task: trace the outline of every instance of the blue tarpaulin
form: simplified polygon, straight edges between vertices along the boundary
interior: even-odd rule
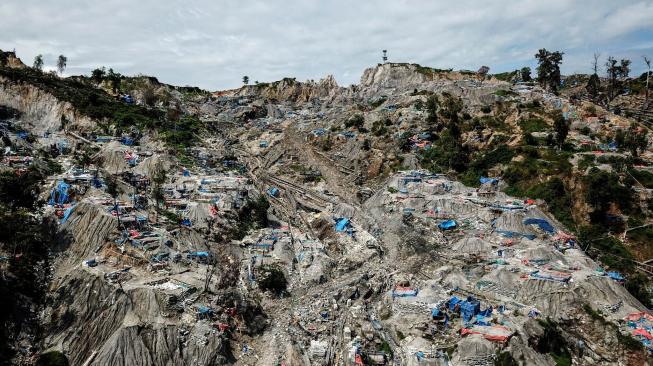
[[[28,136],[28,132],[19,132],[16,134],[19,138],[23,139],[26,139]]]
[[[134,144],[134,140],[131,138],[127,137],[123,137],[121,140],[121,143],[125,145],[130,146]]]
[[[279,189],[275,187],[271,187],[268,191],[268,195],[275,198],[279,196]]]
[[[496,232],[507,238],[513,238],[524,237],[530,240],[531,240],[535,239],[536,235],[532,234],[526,234],[510,231],[500,230],[496,230]]]
[[[550,234],[554,234],[556,231],[555,229],[547,220],[538,218],[529,218],[524,220],[523,224],[529,225],[533,224],[538,225],[541,229]]]
[[[192,223],[190,219],[186,218],[187,219],[182,219],[181,221],[181,225],[191,227],[192,225]]]
[[[449,301],[449,308],[452,312],[455,308],[456,304],[460,303],[461,301],[460,299],[453,295]]]
[[[464,321],[470,321],[474,316],[480,312],[480,302],[474,298],[470,296],[466,300],[461,302],[460,307],[460,311]]]
[[[52,190],[51,195],[49,202],[50,206],[51,205],[57,204],[62,205],[67,202],[69,197],[68,192],[69,185],[63,181],[59,181],[59,182],[56,188]]]
[[[336,231],[339,232],[343,232],[347,230],[350,225],[350,221],[349,218],[338,218],[336,222]]]
[[[182,171],[183,176],[188,177],[191,175],[189,170],[185,169],[183,169],[183,173]]]
[[[625,281],[625,277],[623,277],[623,275],[618,272],[614,271],[610,271],[608,272],[607,273],[608,277],[618,282],[622,282]]]
[[[480,183],[483,184],[489,183],[492,184],[496,184],[498,183],[498,179],[494,178],[489,178],[480,176]]]
[[[448,220],[443,222],[442,222],[437,226],[441,229],[444,230],[448,230],[456,228],[457,224],[455,220]]]
[[[66,222],[73,210],[74,206],[67,208],[64,212],[64,214],[62,218],[60,223],[62,224]]]

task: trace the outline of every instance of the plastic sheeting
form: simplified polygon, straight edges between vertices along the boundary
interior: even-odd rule
[[[556,231],[555,229],[547,220],[539,218],[528,218],[523,221],[524,224],[529,225],[536,225],[541,229],[546,232],[550,234],[554,234]]]
[[[338,218],[336,222],[336,227],[335,227],[337,232],[342,232],[347,231],[347,230],[350,226],[350,222],[349,218]]]
[[[489,178],[480,176],[480,183],[483,184],[489,183],[492,184],[496,184],[498,183],[498,179],[494,178]]]
[[[442,222],[438,225],[438,227],[443,230],[448,230],[455,229],[457,226],[457,224],[455,220],[449,220]]]

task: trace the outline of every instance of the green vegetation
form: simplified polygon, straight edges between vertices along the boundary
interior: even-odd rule
[[[549,319],[545,320],[538,320],[538,322],[544,329],[544,333],[537,341],[534,347],[539,353],[545,353],[550,355],[555,361],[557,366],[571,366],[572,363],[570,351],[557,323]]]
[[[583,178],[584,183],[587,188],[585,196],[586,201],[594,210],[591,216],[591,222],[598,223],[604,222],[606,214],[613,204],[625,211],[629,211],[632,205],[633,197],[633,192],[631,188],[625,186],[620,183],[619,175],[613,173],[600,170],[596,168],[592,168],[588,174]]]
[[[640,170],[636,169],[628,169],[628,173],[646,188],[651,189],[653,189],[653,174],[647,171]]]
[[[234,239],[239,240],[245,237],[250,230],[262,228],[266,227],[268,224],[267,211],[270,205],[265,195],[260,195],[257,199],[249,200],[247,202],[241,209],[238,214],[237,226],[232,231],[229,236]]]
[[[584,226],[579,229],[578,236],[579,242],[586,247],[585,249],[592,257],[597,258],[605,265],[611,269],[617,270],[626,273],[630,273],[632,266],[632,256],[629,250],[625,247],[621,241],[614,237],[607,235],[604,225],[593,225],[589,226]]]
[[[487,171],[498,164],[508,164],[514,156],[514,151],[510,150],[505,144],[501,144],[495,149],[484,154],[478,154],[479,156],[471,160],[469,164],[468,169],[462,177],[462,182],[467,185],[473,186],[477,186],[480,184],[479,180],[481,176],[487,176]]]
[[[501,352],[502,351],[497,351],[495,360],[494,361],[494,365],[497,366],[519,366],[519,362],[516,361],[510,352],[505,351]]]
[[[501,81],[511,82],[512,81],[519,76],[520,76],[520,73],[518,69],[514,71],[495,74],[494,73],[493,77]]]
[[[56,223],[33,213],[38,211],[42,203],[38,201],[40,187],[44,176],[35,169],[31,168],[20,176],[10,171],[0,172],[0,258],[3,274],[0,278],[0,322],[3,326],[0,331],[0,358],[9,364],[15,353],[12,343],[16,334],[23,333],[33,338],[36,344],[41,338],[38,314],[45,304],[50,272],[49,254],[58,243],[65,242],[67,238],[56,239]]]
[[[387,101],[387,97],[384,97],[384,96],[372,101],[369,103],[372,108],[377,108]]]
[[[383,352],[391,359],[395,358],[394,357],[394,354],[391,347],[390,346],[387,341],[383,341],[379,348],[379,351]]]
[[[517,93],[512,91],[513,90],[503,90],[503,89],[495,92],[494,94],[501,97],[506,97],[515,96],[519,95]]]
[[[264,291],[270,291],[277,295],[280,295],[286,292],[287,288],[287,281],[284,273],[280,266],[273,264],[265,264],[258,268],[257,273],[257,283],[259,288]]]
[[[89,82],[85,82],[80,79],[62,79],[52,75],[44,74],[29,68],[24,69],[0,68],[0,75],[16,82],[24,82],[36,86],[53,95],[60,100],[69,102],[81,113],[91,118],[98,119],[106,119],[119,126],[128,127],[133,125],[143,127],[156,128],[161,124],[163,116],[161,112],[156,110],[149,110],[141,107],[120,102],[102,90],[97,88]]]
[[[53,351],[45,353],[40,355],[37,362],[36,361],[36,366],[68,366],[69,362],[65,355],[58,351]]]
[[[531,118],[524,120],[520,120],[519,125],[524,133],[543,132],[549,130],[549,126],[543,119],[536,117]]]
[[[360,114],[355,114],[347,120],[344,124],[345,128],[349,128],[353,127],[359,130],[364,127],[363,126],[365,121],[364,117]]]
[[[604,324],[607,322],[606,320],[600,312],[598,312],[592,308],[589,304],[583,304],[583,308],[586,313],[594,320],[599,321]]]

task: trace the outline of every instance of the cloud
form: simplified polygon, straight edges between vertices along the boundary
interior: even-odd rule
[[[157,76],[161,81],[182,85],[195,85],[209,89],[237,87],[245,74],[252,80],[269,81],[288,76],[303,79],[317,79],[333,73],[340,84],[356,83],[363,70],[380,62],[382,49],[388,49],[391,61],[416,63],[443,68],[474,69],[486,64],[495,72],[508,71],[521,66],[534,66],[533,54],[541,47],[565,51],[564,73],[588,72],[592,53],[598,50],[606,56],[633,57],[633,70],[641,72],[643,67],[637,58],[644,53],[653,54],[649,31],[653,28],[653,1],[606,0],[580,1],[557,0],[429,1],[407,0],[351,1],[283,0],[215,1],[156,1],[152,0],[96,2],[65,0],[46,2],[35,0],[4,0],[0,5],[0,49],[14,49],[29,64],[36,54],[43,54],[46,64],[54,64],[59,53],[68,56],[68,73],[88,73],[96,66],[112,67],[125,74],[142,73]]]

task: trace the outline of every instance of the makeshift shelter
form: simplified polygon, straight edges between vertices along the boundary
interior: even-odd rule
[[[336,220],[336,227],[335,225],[336,232],[344,232],[351,228],[350,219],[348,218],[339,218],[337,219]]]
[[[50,206],[56,204],[62,205],[68,202],[69,197],[68,192],[70,186],[63,181],[59,181],[56,188],[52,190],[49,202]]]
[[[455,220],[447,220],[445,221],[440,223],[438,226],[441,230],[452,230],[456,228],[457,226],[457,224]]]
[[[555,229],[547,220],[539,218],[528,218],[524,220],[524,224],[529,225],[536,225],[542,230],[548,233],[549,234],[555,234],[556,230]]]
[[[270,187],[267,192],[269,196],[275,198],[279,197],[280,192],[278,188],[274,187]]]
[[[461,336],[465,336],[471,334],[478,334],[482,335],[486,339],[492,341],[501,342],[505,342],[512,336],[513,332],[511,329],[505,326],[499,325],[485,326],[475,325],[468,328],[461,329]]]

